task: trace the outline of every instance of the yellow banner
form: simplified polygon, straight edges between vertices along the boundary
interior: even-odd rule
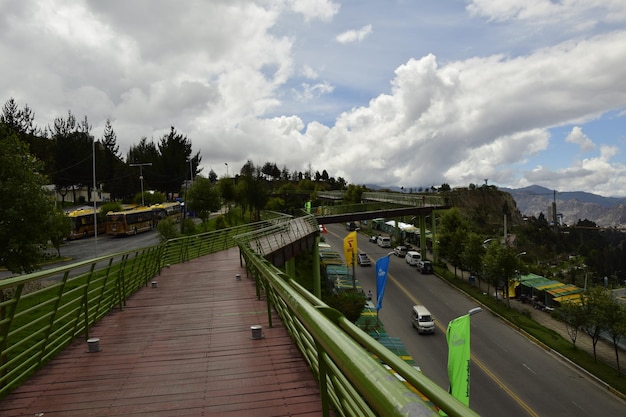
[[[344,255],[348,266],[353,266],[356,261],[357,249],[357,231],[353,231],[348,233],[344,240]]]

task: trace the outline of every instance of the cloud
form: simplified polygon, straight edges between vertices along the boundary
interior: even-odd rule
[[[509,0],[496,2],[488,0],[473,0],[466,6],[469,13],[475,16],[482,16],[494,21],[521,20],[530,22],[534,25],[546,25],[552,22],[566,22],[570,29],[584,29],[594,26],[600,22],[618,22],[626,20],[626,7],[623,2],[611,0],[577,0],[556,2],[551,0]]]
[[[306,78],[311,79],[317,79],[318,77],[318,73],[314,69],[307,65],[306,65],[302,67],[301,71],[301,75]]]
[[[579,145],[581,152],[588,152],[594,150],[596,146],[583,132],[581,127],[575,126],[572,130],[567,136],[565,140],[566,142],[573,143]]]
[[[319,19],[325,21],[331,20],[339,11],[340,5],[331,1],[325,0],[289,0],[288,2],[290,6],[294,11],[303,15],[306,21],[309,21],[315,19]]]
[[[302,89],[301,91],[295,91],[298,100],[302,102],[306,102],[325,94],[331,93],[335,89],[329,83],[325,81],[325,82],[312,85],[307,83],[304,83],[301,85]]]
[[[357,30],[350,30],[337,35],[335,39],[339,43],[343,44],[363,41],[364,39],[372,33],[372,26],[373,25],[369,24]]]
[[[249,160],[262,164],[269,160],[292,170],[323,169],[350,182],[412,187],[448,184],[453,186],[484,182],[514,186],[542,180],[542,185],[558,189],[584,189],[599,193],[626,195],[626,172],[618,157],[625,137],[617,131],[626,106],[626,20],[626,3],[606,0],[555,2],[539,0],[502,1],[470,0],[466,9],[456,5],[452,14],[431,14],[403,1],[383,8],[375,0],[354,6],[326,0],[280,0],[276,1],[218,0],[192,3],[187,8],[170,1],[5,0],[0,18],[0,53],[5,63],[0,89],[5,100],[14,96],[19,106],[29,105],[35,113],[35,123],[42,128],[69,110],[80,119],[86,114],[98,137],[106,119],[111,118],[123,154],[143,136],[156,140],[172,126],[189,137],[195,151],[201,151],[205,172],[227,162],[232,170]],[[575,145],[590,158],[573,157],[558,147]],[[589,139],[591,120],[595,129],[604,121],[609,128]],[[570,131],[565,144],[552,132],[555,128]],[[357,21],[373,23],[334,36]],[[362,42],[358,48],[345,48],[347,42]],[[374,25],[385,28],[372,37]],[[416,15],[429,25],[416,25]]]
[[[568,42],[515,58],[496,55],[440,65],[432,54],[417,60],[412,59],[397,69],[390,94],[383,94],[371,100],[368,106],[356,108],[341,115],[328,134],[329,139],[319,145],[325,147],[319,155],[324,164],[364,183],[429,185],[445,183],[463,185],[489,177],[491,182],[514,183],[520,180],[510,169],[512,165],[525,163],[526,157],[546,149],[550,138],[547,129],[584,119],[588,120],[626,102],[626,80],[617,68],[626,68],[626,46],[622,42],[626,32],[615,32],[580,42]],[[607,172],[618,173],[622,167],[616,166]],[[337,152],[336,145],[346,152]],[[607,176],[607,183],[615,181]]]

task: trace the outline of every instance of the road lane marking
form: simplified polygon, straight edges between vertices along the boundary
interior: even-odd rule
[[[539,417],[539,415],[509,388],[492,372],[487,367],[484,363],[477,358],[474,354],[470,354],[472,362],[477,366],[505,392],[522,408],[527,412],[529,416],[535,417]],[[392,274],[388,274],[388,278],[392,280],[399,289],[415,304],[420,304],[419,300],[410,293]],[[447,326],[445,327],[436,320],[435,324],[445,335],[447,331]]]

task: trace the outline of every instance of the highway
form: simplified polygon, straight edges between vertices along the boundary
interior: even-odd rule
[[[471,368],[470,407],[483,417],[516,417],[531,416],[552,417],[561,416],[574,417],[626,415],[626,403],[608,391],[581,371],[533,343],[486,310],[479,314],[471,316]],[[401,338],[409,352],[425,375],[445,389],[448,389],[446,328],[449,321],[479,305],[434,275],[421,275],[403,259],[391,255],[388,279],[380,317],[389,335]],[[424,304],[434,316],[437,328],[434,335],[418,335],[411,325],[410,312],[413,304]],[[366,252],[373,261],[388,254],[392,249],[379,247],[374,243],[370,243],[365,235],[359,233],[357,250]],[[326,225],[328,233],[324,234],[325,240],[338,252],[342,254],[342,242],[347,233],[342,225]],[[370,290],[376,295],[374,267],[369,268],[356,266],[356,276],[366,293]]]

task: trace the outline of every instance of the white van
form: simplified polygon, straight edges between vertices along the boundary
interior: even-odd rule
[[[421,305],[414,305],[412,309],[412,316],[411,318],[412,326],[417,329],[418,333],[434,333],[435,328],[434,319],[431,314],[425,306]]]
[[[416,266],[422,259],[421,255],[419,252],[415,251],[408,251],[406,255],[405,256],[405,262],[411,266]]]
[[[391,241],[390,237],[386,236],[378,236],[377,243],[377,245],[384,248],[391,247]]]

